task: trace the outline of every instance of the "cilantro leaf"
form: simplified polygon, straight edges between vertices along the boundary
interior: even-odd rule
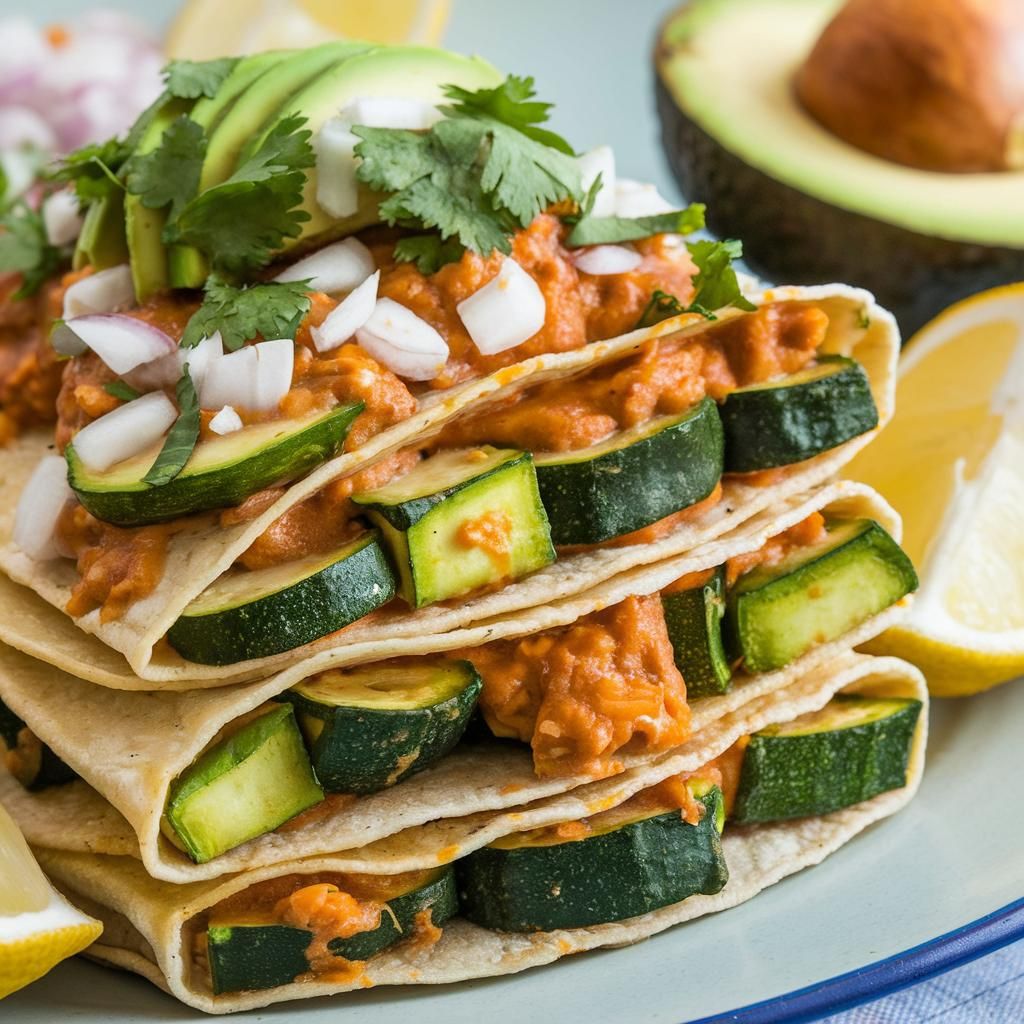
[[[464,245],[455,238],[443,240],[434,233],[404,237],[395,246],[395,259],[404,262],[414,262],[421,273],[428,275],[435,273],[444,265],[460,260],[465,251]]]
[[[187,203],[196,194],[208,142],[203,127],[183,114],[170,124],[164,132],[159,146],[151,152],[132,156],[126,166],[126,187],[129,192],[138,195],[142,204],[151,210],[170,205],[169,217],[176,217]]]
[[[710,240],[702,240],[686,244],[698,272],[694,279],[695,293],[689,308],[698,311],[716,310],[728,306],[749,311],[757,309],[741,293],[732,260],[742,257],[742,243],[737,240],[714,241]]]
[[[130,155],[130,150],[125,142],[114,137],[103,142],[86,145],[68,154],[50,175],[51,180],[73,183],[79,202],[88,203],[103,199],[124,187],[118,175]]]
[[[204,338],[220,330],[224,347],[232,352],[258,335],[267,339],[294,338],[302,319],[310,309],[309,281],[270,282],[237,289],[213,275],[207,281],[204,302],[188,321],[180,343],[185,348],[194,347]]]
[[[46,279],[54,275],[59,269],[63,259],[61,251],[49,243],[41,214],[30,207],[23,201],[17,200],[0,218],[0,272],[16,272],[22,274],[22,284],[14,294],[15,299],[25,298],[35,293]]]
[[[313,165],[315,158],[304,116],[292,115],[279,122],[250,157],[224,182],[208,189],[189,201],[164,228],[164,241],[169,244],[182,243],[194,246],[205,253],[215,270],[229,274],[240,274],[266,264],[287,238],[297,237],[310,214],[301,208],[306,176],[304,170]]]
[[[104,384],[103,387],[105,392],[121,401],[129,402],[140,397],[140,393],[133,388],[125,381],[118,379]]]
[[[238,62],[238,58],[220,58],[200,62],[184,60],[176,60],[169,63],[163,70],[167,93],[176,98],[195,99],[202,97],[211,98],[215,96],[219,88]]]
[[[659,289],[654,291],[648,303],[633,329],[649,328],[667,319],[684,313],[688,311],[676,297]]]
[[[662,233],[689,234],[704,227],[704,204],[697,203],[680,210],[654,215],[632,218],[608,217],[585,217],[579,220],[568,237],[566,244],[569,248],[600,244],[612,244],[638,240]]]
[[[176,394],[179,413],[155,461],[143,478],[144,482],[157,487],[166,485],[176,478],[187,463],[195,447],[200,432],[200,409],[197,394],[186,365],[176,385]]]

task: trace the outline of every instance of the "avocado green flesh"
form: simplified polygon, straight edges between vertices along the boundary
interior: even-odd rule
[[[1019,199],[1024,183],[1024,171],[981,174],[949,174],[922,171],[892,163],[863,152],[833,136],[800,107],[791,87],[791,77],[838,6],[838,0],[693,0],[668,22],[662,32],[658,75],[680,110],[738,159],[793,189],[838,207],[914,231],[942,238],[999,246],[1024,247],[1024,206]]]
[[[205,752],[172,783],[165,812],[164,829],[196,863],[203,863],[249,840],[266,833],[323,799],[323,791],[316,782],[291,706],[278,706],[243,725],[240,729]]]
[[[112,188],[111,192],[88,207],[77,243],[73,259],[73,269],[79,270],[89,265],[97,271],[126,263],[129,259],[125,222],[125,194],[120,188]]]

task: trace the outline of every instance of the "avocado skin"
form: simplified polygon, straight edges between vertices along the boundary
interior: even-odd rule
[[[745,262],[758,274],[774,282],[819,284],[842,281],[866,288],[897,317],[905,339],[954,302],[986,289],[1024,279],[1024,249],[948,240],[919,233],[834,206],[777,181],[735,156],[679,109],[656,70],[655,87],[663,147],[671,169],[684,195],[706,202],[708,228],[718,236],[742,238]]]

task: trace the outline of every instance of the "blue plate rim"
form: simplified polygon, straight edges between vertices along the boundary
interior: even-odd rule
[[[1024,896],[989,914],[909,949],[832,978],[727,1012],[689,1021],[683,1024],[797,1024],[819,1020],[823,1017],[867,1003],[952,969],[1024,938]]]

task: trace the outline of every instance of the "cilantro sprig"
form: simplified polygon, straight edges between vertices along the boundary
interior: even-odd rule
[[[186,365],[176,385],[176,394],[179,413],[155,461],[143,478],[144,482],[157,487],[166,485],[176,478],[187,463],[198,440],[200,429],[200,409],[198,396]]]
[[[166,92],[169,96],[184,99],[213,98],[224,81],[238,63],[238,58],[218,58],[201,62],[184,60],[171,61],[163,70]]]
[[[0,217],[0,272],[13,272],[22,274],[22,283],[14,295],[15,299],[25,298],[35,293],[46,279],[56,274],[67,255],[49,242],[41,214],[22,200],[16,200]]]
[[[177,217],[185,206],[197,193],[207,142],[203,128],[183,113],[167,127],[157,148],[150,152],[132,156],[124,167],[125,185],[128,192],[138,195],[142,204],[151,209],[158,209],[168,206],[170,218]]]
[[[612,244],[640,240],[660,233],[690,234],[705,227],[704,204],[694,203],[683,209],[652,215],[631,218],[586,216],[577,221],[566,240],[567,247],[571,248],[601,244]]]

